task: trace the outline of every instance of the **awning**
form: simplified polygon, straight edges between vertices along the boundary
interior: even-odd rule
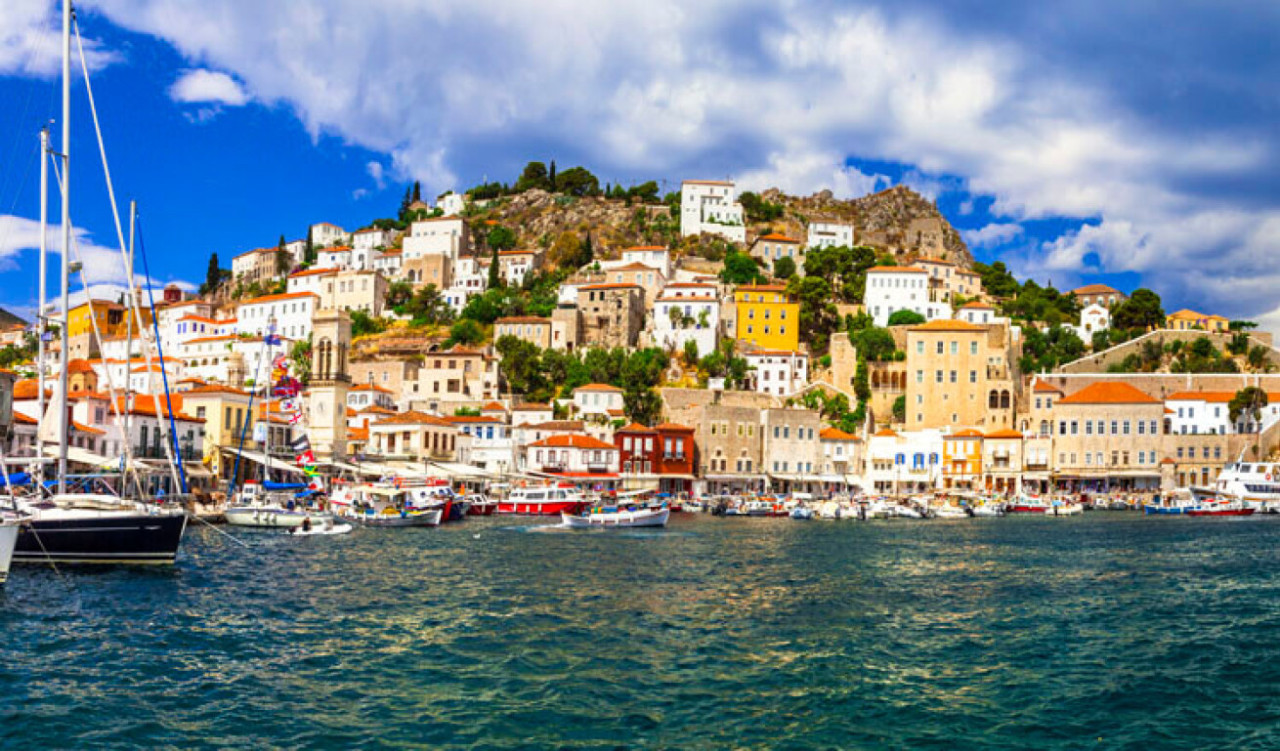
[[[89,465],[95,468],[118,470],[122,465],[121,458],[109,458],[79,447],[67,446],[67,460],[77,463]],[[49,457],[59,457],[59,446],[44,445],[43,450]]]
[[[293,464],[267,456],[260,452],[232,448],[223,446],[222,450],[232,454],[237,454],[247,460],[263,465],[267,466],[271,469],[288,472],[301,475],[304,474],[303,470],[299,467]]]
[[[458,462],[433,461],[428,463],[428,467],[437,470],[454,479],[489,479],[493,477],[492,473],[478,467]]]
[[[339,461],[327,462],[327,466],[331,466],[340,470],[370,477],[380,477],[387,473],[386,467],[380,463],[372,462],[357,464],[353,464]]]

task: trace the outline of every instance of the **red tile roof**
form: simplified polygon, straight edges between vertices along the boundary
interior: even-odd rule
[[[1160,404],[1160,401],[1131,385],[1123,382],[1099,382],[1090,385],[1059,400],[1057,404]]]
[[[833,427],[828,427],[819,432],[819,438],[822,440],[854,441],[861,440],[853,435]]]
[[[596,383],[592,383],[581,386],[574,390],[574,392],[583,391],[593,392],[597,391],[602,392],[616,392],[621,393],[623,389],[607,384]]]
[[[570,434],[568,435],[556,435],[528,444],[533,447],[569,448],[586,449],[607,449],[616,450],[615,446],[590,436],[578,434]]]

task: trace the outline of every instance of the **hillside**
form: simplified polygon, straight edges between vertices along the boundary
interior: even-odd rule
[[[7,329],[16,325],[21,325],[25,326],[27,322],[16,315],[0,307],[0,329]]]
[[[550,250],[552,261],[575,242],[582,242],[589,234],[596,257],[611,258],[622,248],[638,245],[670,245],[687,253],[712,258],[723,254],[723,242],[715,238],[680,238],[677,220],[665,204],[644,204],[599,196],[571,197],[536,189],[501,198],[471,212],[473,224],[482,232],[487,220],[515,229],[520,247],[540,247]],[[773,230],[804,239],[809,221],[826,219],[854,223],[856,241],[898,255],[903,263],[920,256],[942,257],[968,267],[974,261],[961,237],[932,202],[903,185],[856,199],[838,200],[828,190],[806,197],[789,196],[771,188],[760,195],[764,200],[785,207],[780,219],[748,222],[748,239]]]

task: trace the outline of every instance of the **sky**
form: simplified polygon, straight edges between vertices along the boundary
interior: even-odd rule
[[[1256,321],[1280,334],[1280,51],[1280,3],[1264,0],[1031,3],[996,0],[850,2],[769,0],[511,1],[316,0],[294,3],[229,0],[85,0],[78,11],[118,198],[138,201],[151,280],[198,285],[212,251],[224,262],[239,252],[304,236],[309,223],[328,220],[352,230],[395,211],[408,181],[421,180],[426,195],[514,177],[530,159],[589,167],[605,183],[659,181],[670,191],[683,179],[732,178],[742,187],[854,197],[898,183],[932,196],[980,261],[1003,261],[1020,276],[1063,289],[1090,282],[1155,289],[1168,312],[1183,307]],[[58,110],[57,16],[54,0],[3,0],[0,14],[0,306],[28,312],[35,302],[38,187],[37,132]],[[72,221],[90,284],[120,282],[123,269],[83,89],[77,79],[72,122]]]

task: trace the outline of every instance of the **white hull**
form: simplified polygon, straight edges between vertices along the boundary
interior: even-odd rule
[[[331,526],[323,525],[304,530],[300,527],[289,527],[287,533],[292,536],[319,536],[338,535],[350,533],[353,529],[352,525],[343,523],[341,524],[335,524]]]
[[[670,512],[667,508],[657,510],[645,509],[634,511],[624,511],[601,513],[595,513],[584,516],[562,513],[562,520],[565,525],[574,528],[619,528],[662,527],[667,524]]]
[[[228,509],[225,514],[227,523],[234,526],[269,528],[281,528],[300,527],[306,519],[310,519],[313,526],[320,526],[332,518],[329,514],[305,511],[292,511],[277,507],[234,507]]]
[[[963,509],[949,506],[943,506],[932,509],[934,517],[940,519],[956,519],[967,518],[971,515]]]
[[[6,581],[18,535],[18,524],[5,524],[0,526],[0,585]]]
[[[1003,516],[1004,512],[1003,508],[999,506],[982,504],[972,508],[974,517],[994,517]]]
[[[1069,503],[1071,504],[1054,505],[1046,510],[1045,515],[1052,516],[1067,516],[1083,514],[1083,506],[1077,503]]]

